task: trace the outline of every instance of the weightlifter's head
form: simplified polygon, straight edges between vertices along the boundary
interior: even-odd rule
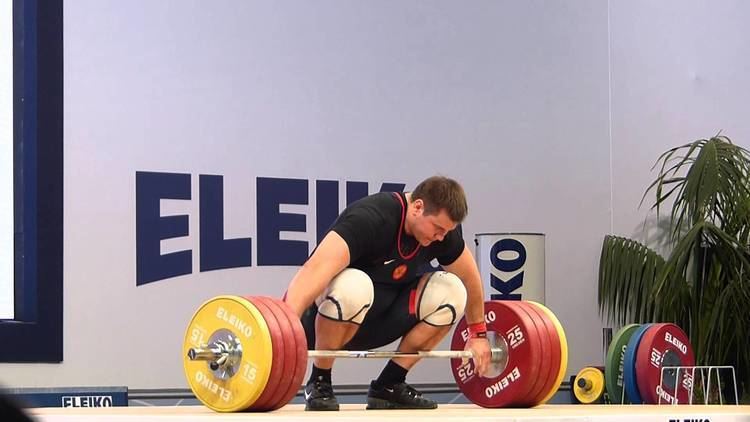
[[[455,180],[442,176],[432,176],[418,184],[411,194],[406,219],[406,231],[417,239],[422,246],[426,246],[435,241],[440,241],[466,217],[468,209],[465,193],[461,185]]]

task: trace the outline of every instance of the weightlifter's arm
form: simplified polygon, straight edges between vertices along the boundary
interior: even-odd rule
[[[480,273],[473,257],[468,247],[464,246],[464,250],[454,262],[449,265],[444,266],[445,270],[454,274],[460,278],[466,287],[467,294],[466,319],[469,324],[484,322],[484,296]]]
[[[334,277],[348,266],[350,260],[349,247],[343,238],[334,231],[330,231],[324,238],[311,256],[299,270],[290,282],[285,301],[295,312],[299,317],[305,311],[324,290]]]
[[[481,278],[477,265],[468,247],[464,246],[464,250],[461,254],[452,264],[443,266],[448,271],[459,277],[465,285],[467,293],[467,301],[465,313],[467,323],[471,325],[484,323],[484,296]],[[489,344],[485,338],[470,338],[467,344],[467,348],[473,350],[475,357],[475,362],[479,373],[482,374],[487,370],[490,357],[490,351]]]

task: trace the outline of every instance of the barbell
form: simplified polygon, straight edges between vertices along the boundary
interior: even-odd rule
[[[564,331],[554,314],[541,304],[523,301],[489,301],[485,303],[485,317],[491,349],[491,361],[488,373],[481,377],[476,373],[471,351],[463,350],[469,337],[466,319],[461,319],[455,328],[449,351],[420,351],[412,353],[392,351],[307,350],[307,342],[302,324],[294,312],[282,300],[261,296],[219,296],[204,302],[194,314],[186,330],[182,356],[186,378],[196,398],[208,407],[218,412],[267,411],[278,409],[288,403],[299,390],[308,365],[307,359],[317,357],[350,358],[387,358],[396,357],[447,358],[458,387],[471,402],[484,407],[529,407],[547,402],[559,387],[567,368],[567,343]]]
[[[473,358],[473,353],[469,351],[447,350],[449,351],[419,351],[415,352],[385,351],[370,350],[364,351],[334,350],[308,350],[307,354],[309,358],[321,357],[326,358],[376,358],[380,359],[385,358],[401,357],[414,358],[460,358],[464,359]],[[210,362],[210,366],[214,369],[228,361],[227,357],[231,356],[235,352],[230,348],[226,350],[222,344],[218,347],[194,348],[189,349],[187,357],[191,360],[202,360]],[[507,351],[499,347],[493,347],[491,350],[491,362],[502,366],[507,358]]]

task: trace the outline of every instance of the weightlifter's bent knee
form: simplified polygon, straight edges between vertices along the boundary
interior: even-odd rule
[[[444,271],[439,271],[428,275],[426,280],[423,285],[416,310],[418,319],[430,325],[437,326],[449,326],[457,322],[463,315],[465,308],[467,297],[467,291],[462,281],[454,274]]]
[[[353,323],[358,325],[362,323],[374,299],[374,291],[372,279],[363,271],[351,268],[347,268],[338,274],[329,284],[325,291],[315,300],[318,310],[318,314],[330,320]]]

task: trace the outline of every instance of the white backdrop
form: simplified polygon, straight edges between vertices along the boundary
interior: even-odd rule
[[[612,118],[613,225],[615,233],[644,239],[642,225],[654,196],[648,197],[641,210],[636,209],[645,190],[657,175],[648,171],[662,152],[697,139],[707,139],[720,131],[741,146],[750,147],[750,123],[747,118],[746,98],[750,92],[750,47],[746,22],[750,16],[750,4],[742,1],[660,1],[614,1],[611,8]]]
[[[315,242],[315,180],[339,180],[342,194],[344,181],[367,181],[374,193],[382,182],[403,182],[409,190],[425,177],[438,172],[462,180],[469,196],[470,214],[463,227],[467,243],[479,232],[540,232],[546,235],[546,301],[567,329],[570,352],[569,373],[602,361],[601,327],[596,304],[596,276],[602,237],[614,230],[628,236],[641,217],[635,209],[649,178],[647,170],[662,149],[722,130],[741,139],[748,127],[739,117],[741,92],[728,90],[748,83],[747,73],[729,71],[748,63],[731,31],[715,30],[710,36],[727,49],[721,59],[731,65],[711,65],[716,53],[712,46],[693,47],[694,62],[677,62],[683,37],[694,38],[694,20],[706,15],[702,5],[690,1],[661,6],[623,1],[387,2],[322,1],[318,2],[80,1],[65,3],[65,240],[64,363],[57,365],[0,365],[0,382],[16,386],[123,385],[133,388],[185,388],[180,355],[183,329],[201,301],[218,294],[282,294],[296,267],[255,266],[200,273],[198,256],[199,174],[224,176],[224,238],[253,237],[253,255],[257,255],[256,184],[257,177],[299,178],[309,180],[309,205],[284,206],[283,212],[306,214],[307,232],[282,234],[282,238]],[[135,175],[138,170],[191,174],[191,200],[162,200],[162,215],[189,215],[189,236],[162,242],[162,252],[193,250],[193,274],[135,287]],[[343,384],[366,384],[384,362],[341,362],[334,369],[334,381]],[[411,382],[448,382],[453,379],[445,362],[421,362],[409,376]],[[710,74],[715,83],[688,94],[674,77],[689,72],[695,62],[699,75]],[[727,4],[710,9],[719,20],[730,17],[739,35],[750,6]],[[695,95],[721,109],[706,115],[704,106],[689,106]],[[665,47],[652,39],[671,38],[675,45]],[[676,9],[685,19],[673,19]]]

